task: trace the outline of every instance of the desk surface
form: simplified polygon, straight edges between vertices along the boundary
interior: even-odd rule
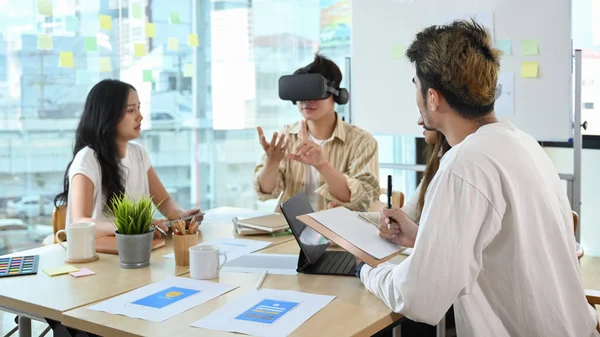
[[[99,254],[100,260],[90,263],[73,265],[79,268],[88,268],[97,273],[92,277],[75,278],[69,275],[50,277],[44,273],[43,269],[61,266],[65,264],[66,251],[61,247],[57,245],[46,246],[12,254],[5,256],[15,256],[40,254],[38,274],[34,275],[0,278],[0,309],[39,318],[47,317],[59,321],[63,312],[124,293],[148,284],[173,276],[185,274],[189,271],[188,267],[176,266],[174,260],[162,257],[172,251],[171,240],[167,240],[167,245],[152,252],[150,267],[138,269],[121,269],[118,255]],[[217,238],[237,237],[231,223],[215,223],[200,225],[200,242]],[[293,240],[291,235],[275,237],[261,235],[242,238],[270,241],[277,244]]]
[[[268,275],[263,284],[263,288],[298,291],[319,294],[336,295],[334,300],[292,333],[292,336],[311,336],[316,334],[323,336],[370,336],[400,319],[401,315],[393,313],[378,299],[367,291],[358,278],[354,277],[297,274],[299,275]],[[247,292],[254,290],[260,274],[221,272],[219,278],[213,281],[241,286],[239,288],[161,323],[155,323],[107,313],[89,310],[83,307],[63,313],[62,323],[67,326],[105,336],[117,335],[122,336],[199,336],[240,336],[237,334],[189,327],[193,323]],[[262,253],[285,254],[298,254],[299,248],[295,241],[260,250]],[[398,256],[397,261],[403,260],[406,256]],[[190,277],[187,273],[184,277]]]

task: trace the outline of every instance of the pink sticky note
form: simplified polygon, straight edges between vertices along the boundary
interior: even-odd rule
[[[74,276],[75,277],[80,277],[93,275],[96,273],[86,268],[81,268],[79,271],[70,273],[70,275]]]

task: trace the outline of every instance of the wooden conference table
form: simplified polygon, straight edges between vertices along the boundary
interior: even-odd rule
[[[0,280],[0,310],[11,312],[20,316],[19,336],[31,336],[30,318],[44,321],[48,319],[61,323],[67,327],[103,336],[164,336],[168,335],[187,336],[202,334],[209,336],[231,336],[235,334],[189,327],[192,323],[249,291],[253,291],[260,274],[221,272],[219,278],[213,281],[239,286],[239,288],[161,323],[157,323],[85,309],[90,305],[172,276],[189,277],[189,268],[176,266],[174,260],[162,257],[172,251],[172,240],[167,240],[167,246],[153,251],[149,268],[121,269],[117,255],[101,254],[98,261],[74,266],[93,270],[97,274],[90,277],[74,278],[67,275],[50,277],[41,270],[64,265],[65,250],[57,244],[8,255],[17,256],[31,254],[40,254],[38,275],[5,278]],[[383,303],[365,289],[358,278],[334,276],[297,274],[293,276],[287,275],[269,275],[263,284],[264,288],[299,291],[320,294],[335,295],[336,299],[294,331],[293,336],[315,335],[370,336],[399,320],[403,316],[391,312]],[[242,238],[274,242],[260,253],[286,254],[298,254],[299,248],[292,235],[278,236],[262,236],[247,236]],[[237,238],[231,222],[204,223],[201,227],[200,242],[220,238]],[[245,210],[222,208],[218,212],[227,213]],[[395,259],[400,262],[405,256],[400,256]]]

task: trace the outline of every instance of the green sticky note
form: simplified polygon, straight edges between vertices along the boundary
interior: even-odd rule
[[[109,15],[100,15],[99,18],[100,24],[100,28],[104,30],[112,30],[112,17]]]
[[[88,84],[91,83],[91,74],[86,70],[79,69],[76,73],[76,84],[80,84],[80,85],[84,84]]]
[[[137,57],[142,57],[146,55],[146,53],[145,44],[141,43],[135,43],[134,46],[134,56]]]
[[[178,39],[173,37],[169,37],[168,40],[168,50],[173,51],[178,51],[179,46]]]
[[[199,42],[198,35],[193,33],[188,35],[188,45],[192,47],[197,47],[199,46]]]
[[[511,54],[511,41],[509,40],[497,40],[496,43],[496,48],[500,50],[503,54],[503,56],[510,56]]]
[[[521,72],[521,76],[524,78],[538,78],[539,76],[539,66],[538,62],[523,62],[522,65]]]
[[[96,51],[98,50],[97,38],[95,37],[85,37],[85,50],[89,52]]]
[[[391,55],[393,59],[399,59],[404,58],[405,54],[405,49],[404,45],[400,44],[393,44],[391,50]]]
[[[155,24],[153,23],[146,23],[145,28],[146,36],[150,38],[155,38],[156,36]]]
[[[142,19],[143,8],[142,6],[138,4],[134,4],[133,6],[132,4],[132,14],[133,18],[138,19]]]
[[[76,32],[78,31],[79,21],[77,17],[73,16],[70,16],[66,18],[66,22],[65,27],[66,25],[66,30],[70,32]]]
[[[536,40],[528,39],[526,40],[522,40],[521,42],[521,46],[522,54],[525,55],[538,55],[538,44]]]
[[[110,58],[106,57],[103,57],[99,59],[99,71],[102,72],[112,72],[112,64]]]
[[[148,82],[152,83],[153,81],[153,77],[152,70],[143,70],[143,82]]]
[[[38,12],[40,15],[51,16],[53,15],[52,2],[47,0],[42,0],[38,1]]]
[[[193,76],[193,64],[184,64],[183,73],[184,77],[188,77],[188,78]]]
[[[41,34],[42,35],[38,35],[38,49],[45,50],[52,50],[53,48],[53,40],[51,35]]]
[[[66,68],[70,68],[74,67],[74,59],[73,52],[60,52],[59,57],[59,67]]]
[[[181,24],[181,21],[178,13],[176,12],[171,12],[170,15],[170,23],[173,24]]]

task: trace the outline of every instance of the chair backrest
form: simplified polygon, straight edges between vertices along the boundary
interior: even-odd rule
[[[54,209],[52,217],[52,222],[54,236],[59,230],[66,228],[66,210],[67,210],[66,206],[62,205]],[[57,243],[55,237],[54,239],[54,243]]]

